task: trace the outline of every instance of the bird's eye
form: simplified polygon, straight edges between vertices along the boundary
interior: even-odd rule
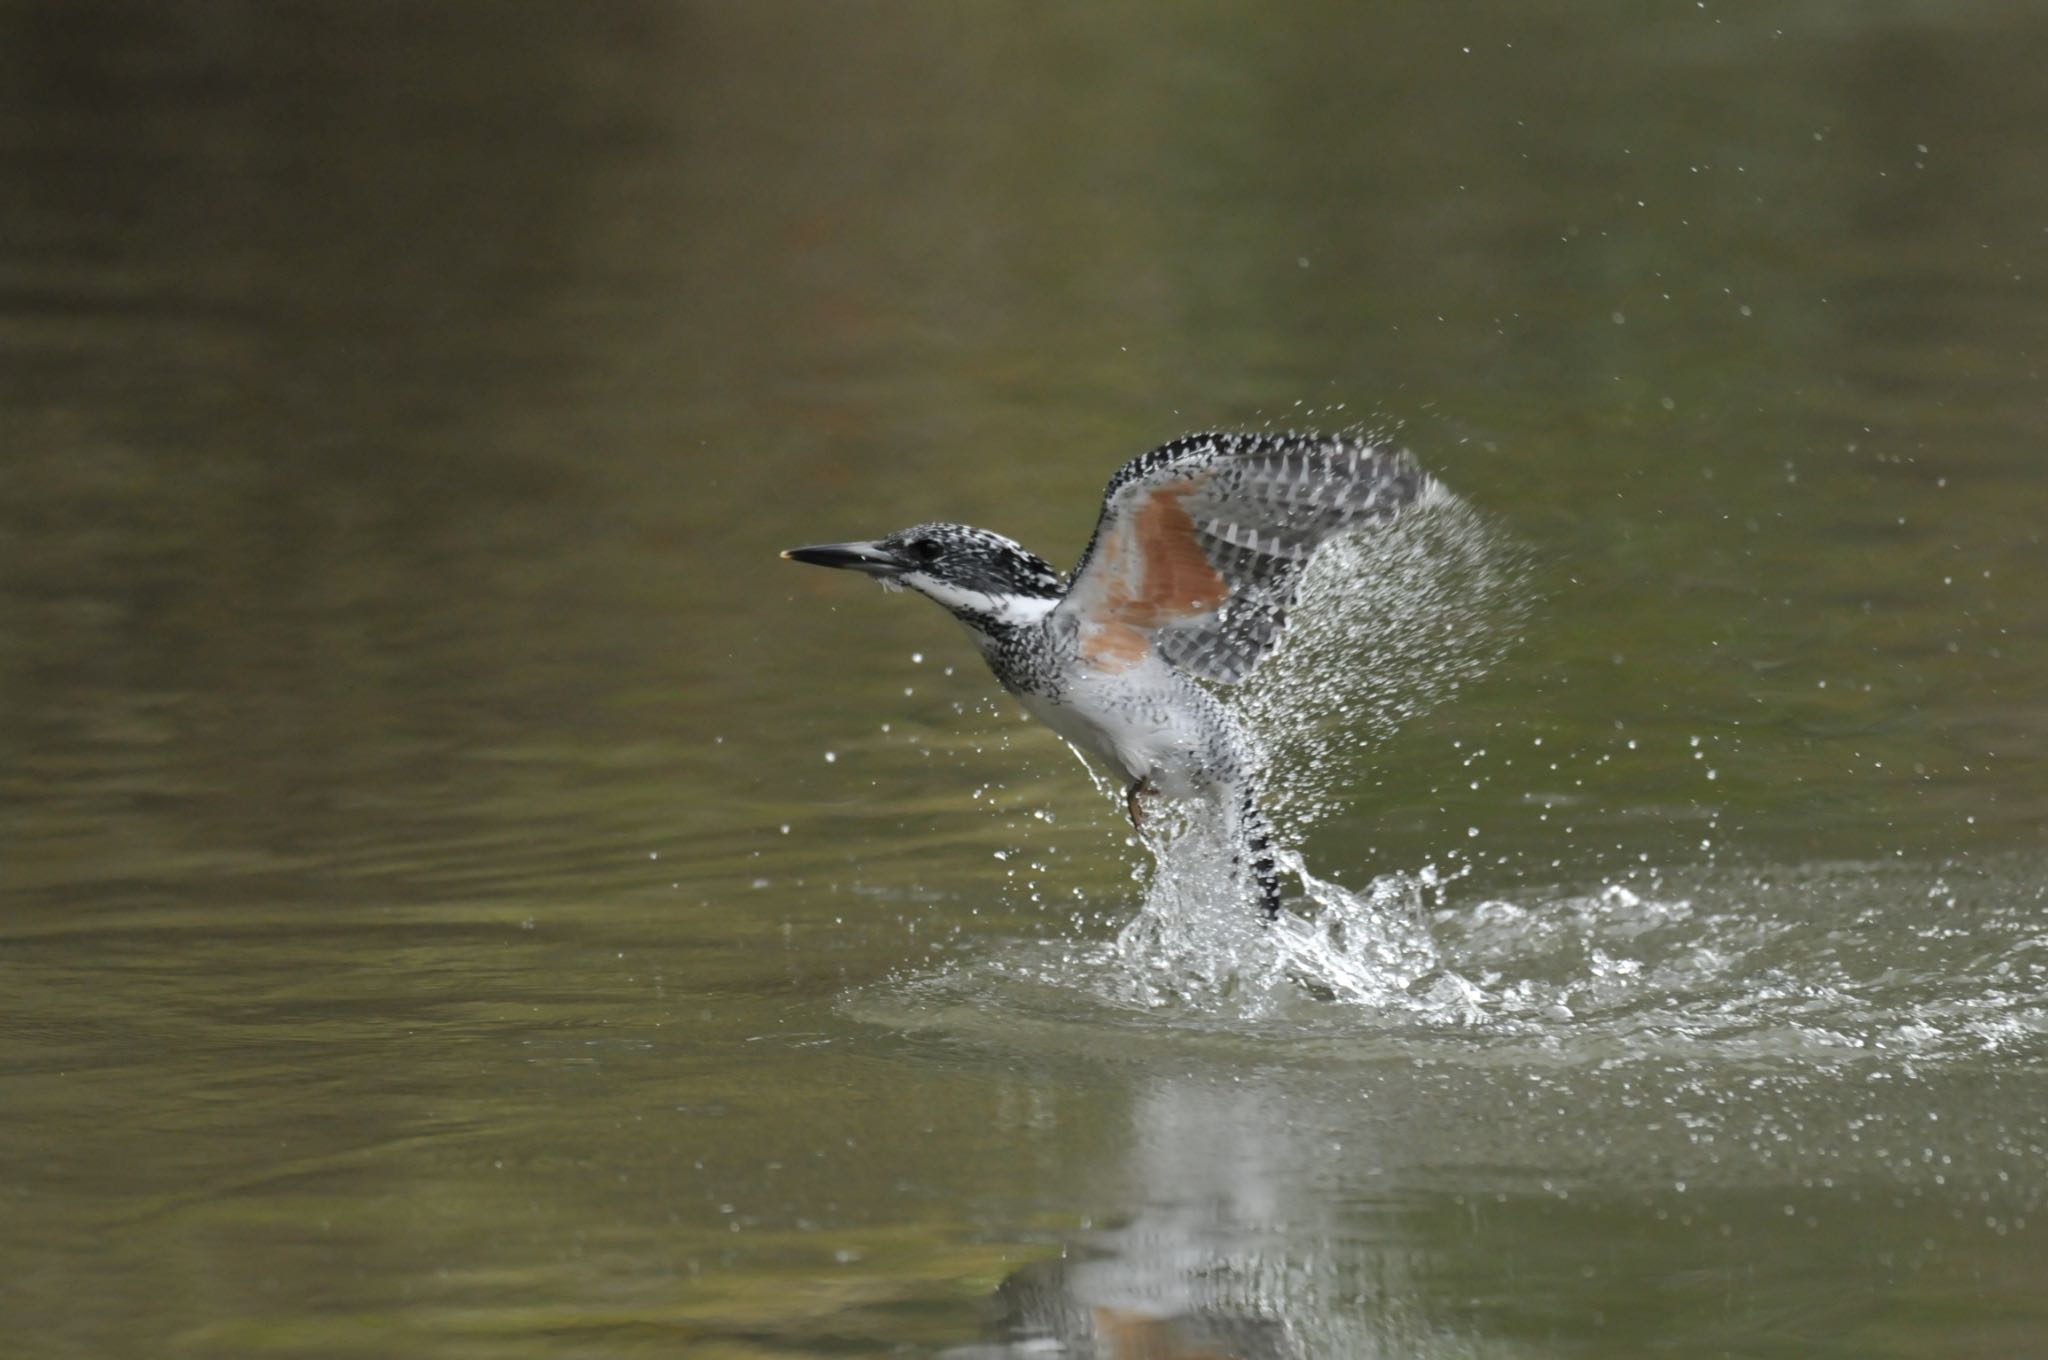
[[[920,563],[928,564],[934,561],[940,554],[940,546],[935,540],[928,538],[917,538],[906,545],[909,555]]]

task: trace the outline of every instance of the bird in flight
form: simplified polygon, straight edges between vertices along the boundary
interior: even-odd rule
[[[1247,677],[1278,640],[1303,573],[1321,543],[1341,531],[1390,518],[1436,485],[1405,453],[1352,437],[1299,433],[1215,433],[1184,436],[1129,461],[1111,477],[1092,538],[1069,578],[1012,540],[987,530],[953,523],[923,523],[874,540],[791,548],[784,559],[865,573],[891,589],[912,589],[942,605],[966,626],[1000,684],[1033,714],[1122,786],[1132,827],[1142,828],[1144,796],[1207,800],[1221,810],[1241,865],[1248,864],[1265,919],[1277,919],[1282,903],[1271,825],[1260,805],[1257,764],[1246,736],[1222,704],[1198,680],[1230,685]]]

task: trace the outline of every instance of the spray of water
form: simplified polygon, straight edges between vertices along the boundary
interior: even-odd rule
[[[1390,524],[1326,544],[1307,573],[1282,644],[1247,684],[1226,697],[1262,757],[1264,801],[1284,840],[1292,843],[1343,802],[1341,784],[1356,767],[1358,754],[1486,672],[1512,641],[1526,595],[1521,557],[1470,507],[1441,489]],[[1214,817],[1185,808],[1158,820],[1145,842],[1157,863],[1140,910],[1115,941],[1128,1000],[1153,1005],[1175,1002],[1256,1011],[1291,994],[1375,1004],[1422,988],[1457,1003],[1465,984],[1442,968],[1427,927],[1427,903],[1439,886],[1433,870],[1383,875],[1361,893],[1315,878],[1292,853],[1281,858],[1305,890],[1296,910],[1269,927],[1246,907],[1255,895]]]
[[[1346,535],[1324,546],[1303,579],[1298,601],[1276,651],[1229,700],[1238,717],[1264,748],[1267,810],[1295,837],[1342,803],[1336,785],[1356,768],[1356,756],[1482,676],[1498,661],[1518,631],[1527,597],[1524,557],[1481,514],[1439,486],[1421,503],[1383,528]]]

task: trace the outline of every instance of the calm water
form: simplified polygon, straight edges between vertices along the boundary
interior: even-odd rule
[[[1224,8],[3,2],[0,41],[0,1303],[12,1354],[47,1356],[1490,1356],[2001,1357],[2048,1353],[2048,550],[2048,12],[2033,2]],[[1191,428],[1292,423],[1393,429],[1463,497],[1462,528],[1357,559],[1284,702],[1298,843],[1326,908],[1282,942],[1161,913],[1151,860],[1052,737],[1022,723],[938,610],[776,560],[776,549],[943,516],[988,524],[1070,562],[1116,461]]]

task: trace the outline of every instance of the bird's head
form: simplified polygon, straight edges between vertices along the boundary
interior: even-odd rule
[[[794,548],[781,553],[784,558],[809,564],[854,570],[873,577],[887,589],[912,589],[938,602],[969,625],[987,631],[1038,621],[1064,596],[1064,580],[1047,562],[1004,536],[971,526],[938,522],[912,526],[876,540]]]

